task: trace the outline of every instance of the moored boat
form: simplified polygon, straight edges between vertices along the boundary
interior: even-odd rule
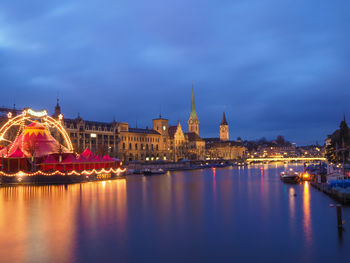
[[[300,179],[300,178],[299,174],[292,169],[289,169],[291,170],[281,172],[280,177],[281,181],[285,182],[286,183],[295,183],[293,184],[299,183]]]
[[[147,176],[154,175],[158,175],[165,174],[165,171],[163,169],[159,168],[160,169],[145,169],[143,172],[144,175]]]
[[[140,169],[134,169],[133,174],[138,175],[143,173],[144,172]]]
[[[221,162],[223,163],[214,164],[213,167],[218,168],[222,168],[230,166],[230,164],[228,163]]]

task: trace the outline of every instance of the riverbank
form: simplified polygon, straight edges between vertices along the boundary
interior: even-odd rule
[[[345,204],[350,204],[350,193],[344,193],[336,189],[334,189],[328,186],[327,183],[320,183],[312,181],[309,183],[315,188],[322,192],[323,192],[329,196],[333,199],[340,203]]]
[[[156,170],[161,169],[165,171],[175,171],[190,170],[194,170],[215,167],[226,167],[237,164],[233,161],[180,161],[178,162],[151,162],[153,163],[147,162],[132,162],[125,164],[127,168],[127,174],[131,174],[135,171],[142,171],[147,169],[152,170]]]

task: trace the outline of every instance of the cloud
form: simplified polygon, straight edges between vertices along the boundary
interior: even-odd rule
[[[2,103],[11,105],[14,100],[21,107],[31,105],[41,108],[53,109],[56,97],[59,92],[65,116],[75,117],[78,111],[84,118],[108,121],[115,116],[118,120],[150,126],[152,118],[158,116],[160,109],[174,124],[180,119],[184,127],[188,117],[192,83],[194,79],[197,110],[200,118],[202,136],[216,136],[223,111],[227,112],[232,137],[253,138],[274,137],[281,133],[291,140],[302,143],[322,139],[337,126],[343,111],[350,113],[347,101],[349,82],[350,55],[348,30],[350,23],[350,3],[344,0],[328,1],[275,0],[221,1],[150,0],[146,2],[134,1],[106,1],[78,0],[73,2],[64,0],[46,1],[42,0],[30,1],[9,0],[0,2],[0,80],[2,92]]]

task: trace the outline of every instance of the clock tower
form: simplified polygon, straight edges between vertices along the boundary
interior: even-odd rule
[[[153,130],[157,131],[159,133],[163,136],[167,136],[168,134],[168,127],[169,129],[168,119],[164,119],[160,114],[159,118],[154,119],[152,120],[153,124]]]
[[[153,130],[157,131],[161,136],[160,141],[158,141],[160,153],[160,158],[164,160],[167,160],[169,157],[168,152],[169,144],[168,146],[169,136],[169,128],[168,119],[162,118],[162,116],[160,115],[158,116],[160,117],[152,120],[153,124]]]
[[[228,124],[226,120],[225,112],[223,112],[223,116],[220,126],[220,140],[223,141],[228,141],[229,139],[229,131]]]
[[[191,107],[191,111],[190,116],[188,122],[188,132],[191,133],[197,133],[195,134],[199,135],[199,122],[195,107],[194,95],[193,84],[192,85],[192,96]]]

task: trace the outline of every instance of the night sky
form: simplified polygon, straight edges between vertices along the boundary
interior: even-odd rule
[[[240,1],[228,0],[213,1],[201,0],[157,0],[137,1],[99,0],[94,1],[2,0],[0,4],[0,78],[1,94],[0,105],[11,106],[15,103],[19,108],[30,106],[37,109],[47,108],[52,114],[58,94],[60,99],[63,113],[66,117],[77,117],[78,111],[83,119],[106,121],[127,121],[132,126],[151,127],[151,119],[157,117],[160,111],[174,125],[180,120],[186,131],[190,108],[192,80],[194,84],[197,111],[200,122],[200,136],[205,137],[218,136],[222,112],[226,112],[230,128],[230,136],[234,139],[239,136],[245,139],[274,138],[280,134],[299,144],[322,143],[326,136],[338,127],[345,111],[350,120],[350,0],[244,0]]]

